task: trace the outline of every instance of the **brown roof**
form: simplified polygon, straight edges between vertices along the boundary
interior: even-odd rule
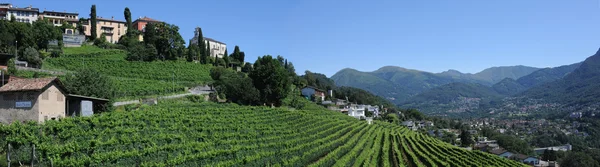
[[[0,92],[4,92],[25,91],[38,91],[43,89],[49,84],[53,82],[59,80],[55,77],[50,77],[52,78],[42,78],[24,79],[20,79],[12,81],[1,87],[0,88]]]
[[[127,23],[124,21],[118,20],[114,20],[114,18],[105,18],[97,17],[97,20],[102,21],[110,22],[123,23]]]
[[[143,21],[148,22],[162,22],[158,20],[157,20],[147,17],[142,17],[144,18],[140,18],[134,21],[135,22]]]
[[[490,151],[489,152],[496,155],[499,155],[508,151],[504,150],[505,149],[495,149]]]
[[[529,156],[521,154],[518,154],[514,156],[519,160],[524,160],[528,158]]]

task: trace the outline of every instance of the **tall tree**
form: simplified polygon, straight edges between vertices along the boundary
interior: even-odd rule
[[[239,46],[236,45],[234,48],[234,50],[232,54],[230,56],[234,62],[240,62],[240,63],[243,61],[240,61],[240,51]]]
[[[282,99],[285,99],[289,93],[291,84],[288,78],[288,73],[279,62],[270,55],[266,55],[258,58],[254,64],[254,70],[251,71],[249,75],[252,79],[255,87],[259,90],[260,94],[260,98],[263,103],[279,106],[282,104]]]
[[[156,43],[158,37],[158,33],[156,28],[155,23],[148,23],[146,26],[144,33],[144,43],[148,44],[153,45]]]
[[[90,39],[93,40],[95,40],[97,37],[97,20],[96,9],[96,5],[92,5],[91,10],[90,16],[91,22],[91,35]]]
[[[206,61],[206,64],[210,64],[212,63],[210,59],[212,59],[211,54],[210,41],[207,40],[206,49],[204,55],[205,53],[207,58],[209,58],[207,63]]]
[[[245,53],[243,52],[239,52],[239,56],[238,60],[240,63],[241,66],[245,61]]]
[[[471,136],[468,131],[464,130],[462,130],[460,136],[461,141],[461,145],[465,147],[470,145],[473,144],[473,140]]]
[[[130,37],[133,35],[132,30],[133,30],[132,25],[131,11],[130,10],[127,6],[124,11],[124,16],[126,20],[127,31],[126,35]]]
[[[192,62],[197,59],[197,46],[195,45],[190,45],[189,44],[188,49],[186,60],[189,62]]]
[[[224,54],[223,59],[225,63],[225,68],[228,68],[229,67],[230,59],[228,55],[228,50],[226,49]]]
[[[84,27],[83,25],[87,23],[88,21],[88,19],[83,18],[79,18],[79,21],[77,23],[77,27],[76,27],[79,32],[80,35],[84,35],[85,34]]]
[[[197,39],[198,51],[199,55],[200,53],[200,60],[201,64],[206,64],[208,61],[208,55],[204,54],[206,53],[206,43],[204,41],[203,32],[202,34],[202,30],[199,26],[197,29],[198,33]]]

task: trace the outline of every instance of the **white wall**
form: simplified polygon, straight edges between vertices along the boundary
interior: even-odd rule
[[[12,16],[10,15],[14,15],[17,20],[17,21],[22,22],[32,23],[36,21],[37,21],[39,14],[38,16],[38,12],[30,11],[19,11],[9,10],[7,13],[7,20],[11,21]]]

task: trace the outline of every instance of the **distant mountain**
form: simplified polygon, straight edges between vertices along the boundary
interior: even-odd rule
[[[579,67],[582,63],[576,63],[574,64],[557,67],[551,68],[545,68],[534,72],[526,76],[517,79],[517,82],[524,86],[524,87],[529,88],[560,79],[564,77],[568,74],[572,72]]]
[[[552,68],[546,68],[538,70],[515,80],[511,78],[506,78],[491,86],[487,86],[478,84],[456,83],[452,83],[428,90],[416,95],[402,103],[401,107],[415,108],[427,114],[455,114],[477,112],[488,111],[503,112],[511,112],[523,110],[524,107],[531,111],[556,111],[561,110],[560,104],[568,106],[584,107],[592,104],[596,105],[600,105],[600,50],[595,55],[587,59],[582,63],[578,63]],[[444,74],[456,77],[461,77],[461,73],[449,71]]]
[[[505,79],[497,83],[492,86],[492,89],[498,93],[504,95],[512,95],[525,91],[527,88],[515,80],[511,78],[505,78]]]
[[[522,77],[530,74],[538,70],[540,70],[540,68],[530,67],[520,65],[518,66],[513,66],[495,67],[489,68],[477,73],[472,76],[478,80],[482,80],[494,84],[503,80],[506,78],[510,78],[515,80]]]
[[[475,74],[462,73],[456,70],[451,70],[440,73],[433,73],[393,66],[386,66],[372,72],[363,72],[347,68],[338,72],[331,77],[338,86],[349,86],[363,89],[391,100],[397,104],[402,104],[411,97],[430,89],[440,86],[455,82],[466,83],[473,83],[490,86],[506,78],[519,79],[517,78],[531,73],[538,69],[533,67],[519,66],[495,67],[487,69]]]
[[[584,106],[600,102],[600,49],[598,52],[581,63],[579,67],[561,79],[534,87],[520,94],[526,97],[543,99],[550,102],[555,102],[569,106]]]
[[[366,90],[379,96],[384,97],[389,100],[393,102],[404,100],[408,98],[410,94],[406,89],[406,88],[390,81],[383,79],[369,73],[362,72],[349,68],[347,68],[340,71],[331,77],[332,80],[334,80],[337,86],[345,86],[358,88]]]

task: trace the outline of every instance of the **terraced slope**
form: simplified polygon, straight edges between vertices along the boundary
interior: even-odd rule
[[[242,166],[432,166],[525,166],[520,163],[477,151],[468,151],[450,145],[425,135],[410,131],[398,125],[376,121],[372,125],[333,111],[316,110],[306,111],[292,111],[259,107],[246,107],[231,105],[203,104],[178,102],[174,102],[129,112],[114,112],[87,118],[72,118],[48,122],[44,125],[24,124],[14,124],[10,126],[0,126],[0,142],[8,141],[16,148],[27,150],[28,143],[36,143],[39,163],[46,163],[51,160],[55,166]],[[18,161],[20,157],[13,157],[13,162]]]
[[[65,54],[58,58],[49,58],[45,60],[43,69],[63,71],[76,71],[83,68],[91,68],[96,70],[105,75],[109,76],[114,79],[116,88],[115,98],[121,98],[152,95],[159,95],[185,91],[184,87],[191,87],[204,84],[212,80],[209,75],[211,66],[181,61],[130,62],[125,60],[126,51],[109,49],[103,49],[92,46],[86,46],[79,48],[65,48]]]

